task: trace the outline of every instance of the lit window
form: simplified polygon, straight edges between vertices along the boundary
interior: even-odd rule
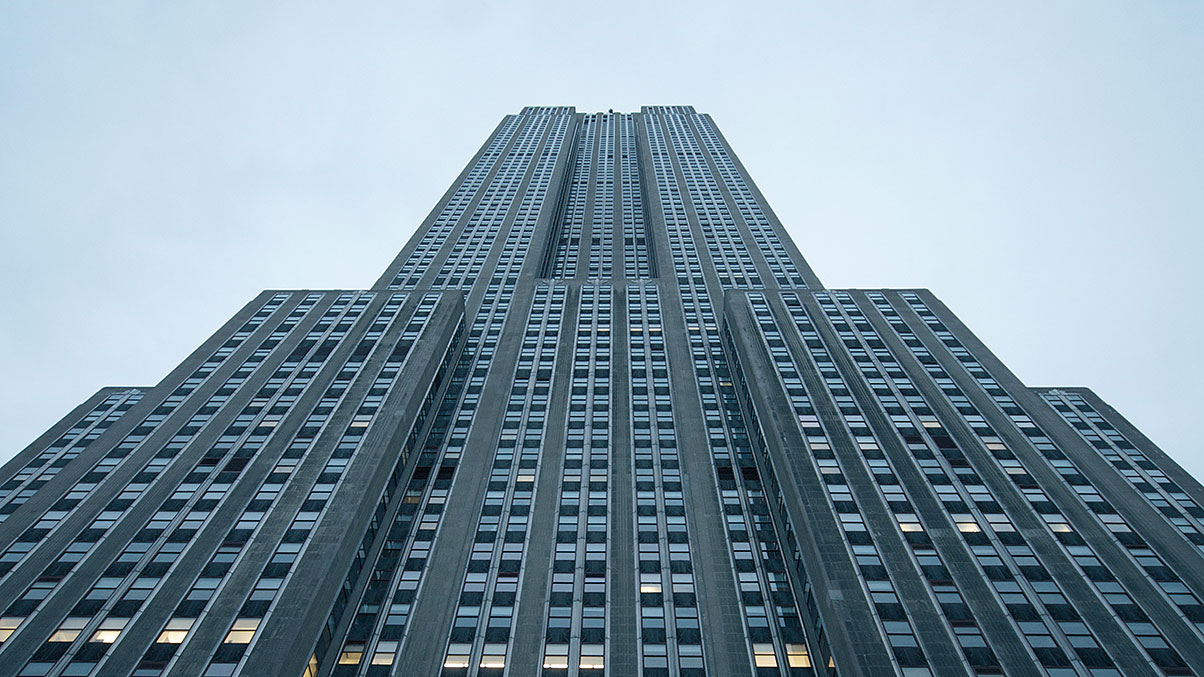
[[[470,653],[472,648],[470,644],[450,644],[443,668],[466,668],[470,667]]]
[[[772,644],[753,644],[754,656],[754,662],[757,667],[777,667],[778,665],[774,649]]]
[[[165,628],[156,640],[157,643],[174,644],[179,644],[183,642],[195,619],[181,618],[174,618],[169,620]]]
[[[102,621],[98,629],[92,636],[90,641],[108,644],[116,642],[128,620],[124,618],[110,618]]]
[[[979,533],[981,530],[977,524],[973,522],[959,522],[957,525],[960,532],[965,533]]]
[[[807,668],[812,666],[808,651],[805,645],[801,644],[786,644],[788,664],[789,667]]]
[[[548,644],[545,649],[545,654],[543,664],[543,668],[548,669],[566,669],[569,667],[568,662],[568,644]]]
[[[238,618],[234,623],[223,643],[246,644],[250,642],[258,628],[259,623],[259,619],[249,618]]]
[[[398,644],[396,641],[382,641],[377,644],[376,650],[371,662],[372,665],[392,665],[394,660]]]
[[[19,626],[24,619],[24,617],[4,617],[0,619],[0,642],[3,642],[7,640]]]
[[[339,657],[338,662],[339,665],[357,665],[362,661],[364,645],[361,643],[348,643]]]
[[[88,619],[82,617],[66,618],[61,626],[49,637],[47,641],[52,642],[73,642],[79,635],[87,623]]]
[[[579,669],[586,670],[602,670],[604,667],[604,645],[599,644],[591,645],[586,644],[581,646],[581,656],[579,664]]]
[[[641,581],[640,588],[640,593],[652,593],[656,594],[662,592],[661,579],[660,574],[640,574]]]
[[[496,643],[484,644],[480,666],[481,668],[494,669],[500,669],[505,668],[506,650],[506,644]]]

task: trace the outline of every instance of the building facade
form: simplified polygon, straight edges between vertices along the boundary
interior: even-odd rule
[[[656,106],[633,113],[580,114],[570,107],[530,107],[503,120],[401,252],[370,290],[266,291],[250,302],[157,386],[102,389],[3,467],[0,478],[0,675],[508,676],[723,677],[731,676],[1204,675],[1204,489],[1139,432],[1087,389],[1029,389],[1007,370],[942,303],[926,290],[832,290],[819,282],[710,118],[686,106]]]

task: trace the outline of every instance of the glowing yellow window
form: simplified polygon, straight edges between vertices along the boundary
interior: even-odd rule
[[[532,474],[521,474],[517,476],[516,482],[533,482],[536,477]]]
[[[68,617],[62,624],[48,639],[49,642],[73,642],[80,634],[87,623],[88,619],[81,617]]]
[[[922,532],[923,530],[922,526],[918,523],[914,522],[901,522],[899,526],[902,532]]]
[[[0,620],[0,642],[6,641],[20,625],[25,617],[2,617]]]
[[[312,655],[301,677],[316,677],[319,665],[315,655]]]
[[[568,657],[568,644],[546,644],[543,664],[543,668],[563,670],[569,668]]]
[[[812,666],[808,651],[805,645],[801,644],[787,644],[786,648],[787,652],[788,666],[794,668],[794,667],[807,668]]]
[[[470,653],[472,648],[470,644],[463,644],[458,643],[449,645],[448,652],[442,667],[455,669],[458,668],[470,668]]]
[[[346,645],[344,649],[341,653],[338,660],[338,665],[357,665],[362,661],[364,645],[361,643],[351,643]]]
[[[110,644],[116,642],[129,619],[122,618],[110,618],[102,621],[98,629],[92,636],[90,641]]]
[[[1048,526],[1053,531],[1059,533],[1068,533],[1072,532],[1072,528],[1068,524],[1062,523],[1053,523]]]
[[[506,644],[498,643],[489,643],[484,645],[480,665],[481,668],[494,669],[501,669],[505,668],[506,660]]]
[[[174,618],[169,620],[164,630],[161,632],[156,641],[157,643],[174,644],[178,644],[182,643],[190,630],[194,620],[186,618]]]
[[[235,620],[234,624],[224,640],[224,643],[241,644],[246,644],[250,642],[258,628],[259,623],[259,619],[249,618],[240,618]]]
[[[659,574],[640,574],[640,593],[652,593],[654,594],[662,592],[661,577]]]
[[[395,658],[398,642],[394,641],[383,641],[378,643],[375,653],[371,661],[371,665],[392,665]]]
[[[754,664],[758,667],[778,667],[778,663],[772,644],[753,644],[754,654]]]
[[[599,644],[590,645],[586,644],[581,646],[581,655],[579,663],[579,669],[584,670],[600,670],[604,669],[604,646]]]
[[[960,522],[956,525],[961,533],[979,533],[981,530],[978,524],[971,522]]]

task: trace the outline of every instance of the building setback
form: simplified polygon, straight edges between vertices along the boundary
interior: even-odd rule
[[[92,675],[483,676],[729,676],[1204,675],[1204,489],[1122,417],[1087,389],[1024,386],[927,290],[836,290],[823,288],[712,121],[689,106],[654,106],[637,113],[580,114],[570,107],[530,107],[503,120],[375,285],[364,291],[264,291],[154,387],[102,389],[0,469],[0,676]]]

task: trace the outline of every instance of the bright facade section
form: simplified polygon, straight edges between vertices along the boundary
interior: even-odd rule
[[[927,290],[832,290],[822,287],[711,120],[687,106],[656,106],[633,113],[580,114],[570,107],[531,107],[504,119],[373,288],[359,291],[268,291],[257,297],[153,388],[104,388],[0,470],[0,675],[570,677],[1087,675],[1096,677],[1204,674],[1204,489],[1118,414],[1084,389],[1030,389],[1020,382]]]

